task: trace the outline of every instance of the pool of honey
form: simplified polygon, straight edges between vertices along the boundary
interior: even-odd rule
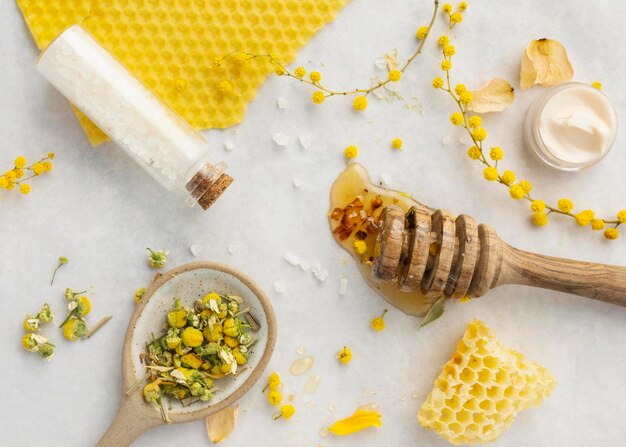
[[[411,292],[404,292],[399,290],[395,281],[386,284],[377,282],[372,279],[372,261],[375,255],[375,251],[377,231],[375,224],[380,213],[385,206],[393,204],[401,207],[406,211],[413,206],[425,207],[406,193],[383,188],[372,183],[366,170],[363,166],[357,163],[350,163],[346,169],[339,175],[333,184],[330,195],[330,209],[328,215],[330,228],[336,241],[349,253],[355,261],[363,278],[369,286],[392,305],[408,314],[416,316],[423,316],[428,311],[433,301],[423,296],[419,290]],[[363,239],[367,245],[367,250],[362,256],[356,252],[354,244],[357,239]],[[353,228],[347,228],[343,216],[349,213],[355,213],[354,220],[359,221]]]

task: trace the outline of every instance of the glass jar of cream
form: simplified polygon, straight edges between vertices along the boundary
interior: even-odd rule
[[[589,85],[580,83],[568,83],[550,89],[535,100],[527,112],[524,131],[527,145],[535,155],[549,166],[566,171],[578,171],[599,162],[612,149],[617,133],[618,124],[616,111],[607,97],[599,90]]]

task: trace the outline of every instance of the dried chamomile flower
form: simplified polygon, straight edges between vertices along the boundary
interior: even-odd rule
[[[233,431],[236,425],[237,421],[239,405],[234,405],[236,406],[228,407],[219,412],[207,417],[205,422],[208,438],[214,443],[218,443],[228,438],[228,437]]]
[[[166,408],[162,403],[162,398],[179,400],[184,407],[198,401],[207,402],[211,400],[217,387],[213,385],[214,381],[229,375],[237,375],[238,366],[248,363],[249,350],[254,344],[256,338],[246,333],[251,326],[245,322],[254,319],[244,301],[240,297],[209,292],[201,299],[196,300],[191,308],[185,308],[179,299],[175,299],[173,308],[166,315],[166,330],[159,337],[153,336],[151,341],[147,342],[145,350],[139,357],[145,362],[151,382],[144,390],[144,400],[160,409],[164,420],[168,420]],[[237,306],[230,306],[231,302],[235,302]],[[229,338],[225,336],[224,325]],[[210,437],[212,431],[207,427]],[[240,303],[243,309],[239,310]]]
[[[51,310],[49,304],[45,303],[40,311],[37,316],[37,317],[41,323],[48,323],[52,321],[53,321],[54,317]]]
[[[136,303],[140,302],[146,291],[146,289],[147,288],[143,287],[138,289],[134,292],[134,299]]]
[[[329,432],[337,436],[343,436],[355,433],[370,427],[382,427],[381,414],[374,410],[362,408],[359,408],[353,415],[347,418],[337,421],[327,429]]]
[[[573,77],[574,72],[566,51],[564,46],[558,41],[552,39],[542,38],[543,39],[534,40],[529,43],[522,56],[520,78],[520,83],[522,88],[529,88],[536,84],[540,84],[544,86],[552,86],[561,84],[570,81]]]
[[[38,331],[41,325],[52,321],[54,317],[48,304],[46,302],[43,306],[39,313],[35,316],[30,315],[26,315],[26,316],[23,322],[23,327],[26,331],[31,332]]]
[[[68,258],[64,256],[61,256],[58,258],[59,262],[53,273],[50,285],[52,286],[57,272],[61,267],[69,262]]]
[[[88,331],[86,323],[82,320],[76,317],[72,317],[66,322],[62,326],[63,334],[66,339],[70,341],[74,341],[78,339],[86,336]]]
[[[63,334],[68,340],[73,341],[87,336],[88,328],[83,318],[91,312],[91,302],[85,295],[80,295],[86,291],[78,292],[74,292],[71,288],[67,288],[63,294],[68,302],[68,307],[69,313],[59,327],[63,329]]]
[[[168,252],[162,250],[154,251],[148,247],[147,249],[149,252],[149,256],[147,257],[148,263],[152,268],[159,269],[164,267],[167,261]]]
[[[478,113],[498,112],[506,109],[512,104],[515,98],[514,88],[509,82],[501,78],[496,77],[489,81],[479,89],[475,91],[471,91],[472,97],[472,101],[467,105],[468,110]]]
[[[35,332],[39,330],[39,320],[31,315],[27,315],[24,320],[23,323],[23,328],[28,332]]]
[[[29,333],[24,335],[22,339],[22,344],[23,348],[30,352],[35,352],[47,361],[53,358],[55,346],[47,341],[49,339],[37,334]]]

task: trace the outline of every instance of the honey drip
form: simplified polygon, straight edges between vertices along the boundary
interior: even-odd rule
[[[329,219],[330,228],[336,241],[353,257],[364,279],[375,291],[392,305],[408,314],[416,316],[426,315],[434,300],[427,298],[419,291],[407,292],[399,291],[396,280],[385,284],[375,282],[372,278],[372,261],[375,255],[375,251],[377,232],[375,226],[370,224],[377,222],[377,218],[384,207],[388,205],[396,205],[408,211],[412,206],[427,208],[408,195],[401,192],[383,188],[372,183],[366,170],[363,166],[357,163],[351,163],[336,179],[331,189]],[[371,213],[370,221],[359,225],[349,236],[339,234],[336,230],[341,230],[341,217],[337,218],[337,210],[343,210],[358,198],[363,203],[365,211]],[[362,256],[356,252],[354,244],[357,239],[358,229],[367,235],[364,240],[367,245],[367,250]],[[378,205],[375,210],[371,211],[373,201]],[[381,198],[383,204],[377,204]]]

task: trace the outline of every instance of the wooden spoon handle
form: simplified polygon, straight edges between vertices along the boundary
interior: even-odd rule
[[[503,242],[502,261],[500,272],[493,287],[506,284],[515,284],[526,285],[554,290],[569,293],[619,305],[626,306],[626,267],[623,267],[564,259],[531,253],[516,249]]]
[[[135,395],[123,397],[117,414],[115,418],[106,432],[95,447],[126,447],[130,445],[143,433],[151,428],[161,424],[161,420],[150,415],[145,416],[146,408],[152,410],[139,396],[142,392],[138,390]]]

